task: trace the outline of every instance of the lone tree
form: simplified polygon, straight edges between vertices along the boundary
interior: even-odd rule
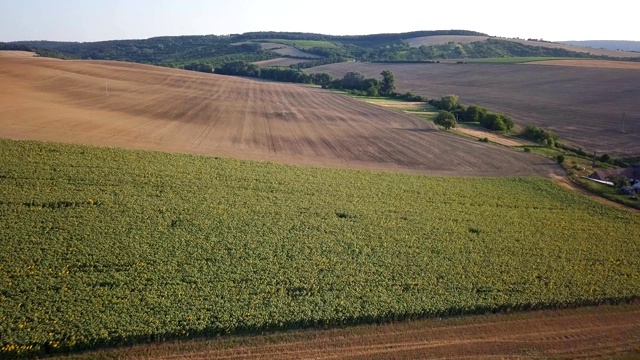
[[[380,94],[386,96],[390,95],[394,93],[396,89],[395,83],[395,79],[393,73],[389,70],[385,70],[380,73],[383,77],[380,88]]]
[[[444,127],[446,131],[447,130],[451,128],[455,128],[457,124],[455,117],[451,112],[444,110],[440,110],[442,111],[439,111],[434,120],[435,124]]]
[[[442,110],[451,111],[458,107],[458,96],[456,95],[451,94],[445,96],[441,98],[440,103],[440,107]]]

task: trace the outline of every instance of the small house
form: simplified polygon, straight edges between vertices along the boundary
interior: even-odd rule
[[[603,170],[598,170],[589,175],[588,178],[595,180],[606,181],[608,181],[609,176],[616,175],[622,170],[618,169],[601,169]]]

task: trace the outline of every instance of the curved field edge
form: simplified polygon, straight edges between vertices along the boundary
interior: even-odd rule
[[[640,293],[640,216],[592,201],[541,178],[459,178],[304,167],[206,157],[46,143],[0,140],[0,195],[0,237],[3,249],[0,255],[0,353],[4,357],[38,355],[175,338],[386,321],[409,318],[478,313],[516,309],[550,308],[624,301],[637,298]]]
[[[180,341],[163,342],[76,354],[64,359],[269,359],[342,359],[437,358],[458,359],[463,358],[486,359],[504,358],[517,359],[548,358],[601,358],[632,359],[640,353],[640,303],[610,306],[584,307],[574,309],[550,310],[439,318],[313,330],[295,330],[255,335],[241,335]]]

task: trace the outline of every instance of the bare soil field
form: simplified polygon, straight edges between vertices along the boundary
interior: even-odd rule
[[[308,69],[309,72],[326,72],[336,77],[342,77],[348,71],[360,71],[368,77],[377,77],[386,68],[394,73],[399,93],[408,91],[431,98],[439,98],[448,94],[458,94],[462,104],[483,106],[493,111],[508,114],[518,125],[537,125],[556,132],[563,140],[583,146],[588,150],[615,155],[625,155],[640,154],[640,109],[637,105],[640,94],[640,70],[566,66],[542,66],[511,64],[403,64],[357,63],[353,62],[327,65]],[[621,127],[624,114],[624,133]]]
[[[32,52],[23,51],[19,51],[3,50],[4,51],[0,51],[0,57],[13,57],[11,58],[20,57],[27,58],[36,56],[36,54]]]
[[[526,63],[532,65],[542,65],[565,66],[588,67],[604,68],[617,69],[629,69],[640,70],[640,62],[624,61],[591,60],[586,59],[582,60],[578,59],[573,60],[550,60],[530,62]]]
[[[486,36],[480,36],[458,35],[437,35],[435,36],[428,36],[412,38],[406,40],[407,43],[412,47],[428,46],[437,45],[441,45],[446,44],[450,42],[459,43],[463,43],[463,44],[487,40],[490,37]]]
[[[407,114],[364,103],[349,97],[312,87],[201,73],[121,62],[97,61],[66,61],[41,58],[20,58],[2,57],[0,61],[0,138],[42,140],[201,154],[322,166],[332,166],[451,175],[545,175],[561,171],[556,165],[543,158],[469,140],[436,129],[434,125]]]
[[[262,68],[269,67],[276,67],[280,66],[283,67],[287,67],[294,64],[297,64],[304,61],[304,60],[299,59],[295,58],[286,58],[282,57],[284,58],[279,58],[261,61],[255,62],[253,63],[255,64]]]
[[[324,330],[305,330],[255,336],[235,336],[216,339],[161,343],[94,352],[67,357],[73,359],[271,359],[414,359],[418,358],[439,359],[549,359],[601,358],[632,359],[640,355],[640,304],[592,307],[576,309],[538,311],[526,313],[503,314],[408,321],[390,324],[362,326]]]
[[[269,50],[273,50],[275,52],[284,56],[287,56],[301,58],[319,58],[319,56],[302,51],[294,47],[287,45],[276,43],[260,43],[263,49]]]

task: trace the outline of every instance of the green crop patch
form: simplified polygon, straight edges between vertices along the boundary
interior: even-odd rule
[[[0,341],[0,357],[28,356],[174,338],[392,320],[403,318],[602,303],[637,298],[640,294],[640,217],[636,214],[606,206],[564,189],[544,178],[459,178],[302,167],[197,156],[68,145],[0,140]]]

